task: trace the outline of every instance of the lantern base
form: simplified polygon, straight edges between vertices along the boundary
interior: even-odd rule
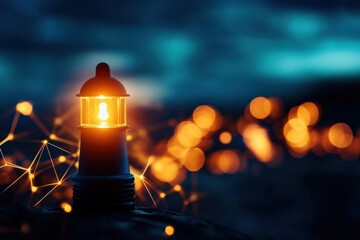
[[[73,208],[75,212],[86,212],[109,211],[120,210],[118,211],[134,210],[135,192],[134,175],[130,174],[111,176],[84,176],[77,174],[74,175],[73,180]]]

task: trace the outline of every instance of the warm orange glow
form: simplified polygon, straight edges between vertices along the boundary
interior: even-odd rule
[[[138,136],[141,137],[146,137],[148,133],[147,133],[146,129],[142,129],[138,130]]]
[[[53,140],[54,140],[58,137],[54,134],[50,134],[49,138]]]
[[[242,116],[242,118],[241,116],[237,122],[237,127],[238,133],[242,134],[244,130],[250,123],[248,119]]]
[[[101,96],[95,97],[85,96],[80,98],[80,103],[81,108],[80,121],[81,126],[88,127],[93,127],[106,128],[124,126],[126,125],[126,101],[124,97]]]
[[[320,148],[321,138],[318,133],[312,130],[309,126],[316,124],[319,118],[319,108],[315,103],[311,102],[306,102],[298,106],[294,107],[289,111],[288,116],[288,122],[286,122],[283,128],[283,133],[285,137],[287,145],[291,148],[290,153],[295,157],[303,157],[311,148],[315,152],[321,154]]]
[[[295,118],[287,122],[284,127],[283,131],[285,138],[287,142],[291,147],[300,148],[304,147],[305,146],[309,143],[310,139],[310,137],[309,132],[306,125],[302,120]]]
[[[295,119],[290,119],[288,122],[288,123],[290,126],[292,128],[299,131],[303,131],[307,130],[307,124],[306,126],[305,122],[298,118],[293,118]]]
[[[297,109],[297,118],[302,120],[301,121],[307,126],[310,125],[310,121],[311,117],[310,112],[303,106],[299,106]]]
[[[133,135],[129,134],[126,135],[126,140],[129,141],[133,140]]]
[[[140,179],[140,177],[135,176],[134,180],[135,178],[135,190],[136,192],[142,189],[143,185],[142,179]],[[143,176],[142,174],[141,176]]]
[[[172,181],[177,177],[178,173],[178,164],[172,158],[165,156],[154,161],[151,166],[151,171],[154,176],[161,181],[167,182],[171,182]]]
[[[58,126],[62,124],[63,122],[62,118],[58,117],[57,116],[54,120],[54,125]]]
[[[309,136],[309,132],[307,131],[301,131],[294,129],[292,129],[285,135],[286,139],[291,146],[296,147],[303,147],[308,144],[310,139]]]
[[[202,131],[197,125],[190,121],[184,121],[177,126],[176,133],[177,139],[182,146],[187,147],[193,147],[197,146],[200,142],[203,135]]]
[[[282,103],[280,99],[276,97],[272,97],[267,99],[270,101],[271,105],[271,114],[270,114],[273,119],[275,119],[281,116],[282,112]]]
[[[233,151],[229,150],[224,150],[220,155],[218,161],[218,166],[220,171],[224,173],[236,173],[240,166],[240,160],[238,155]]]
[[[175,191],[180,192],[182,189],[181,185],[175,185],[174,188]]]
[[[69,204],[65,202],[64,201],[61,205],[61,207],[66,213],[70,213],[72,210],[72,206]]]
[[[315,130],[311,130],[309,133],[310,138],[309,145],[310,148],[314,148],[317,147],[318,144],[321,144],[321,137],[319,132]]]
[[[249,109],[252,116],[258,119],[264,119],[268,117],[271,113],[271,103],[269,100],[264,97],[257,97],[250,102]]]
[[[311,138],[308,126],[310,122],[310,117],[309,113],[304,107],[300,106],[292,109],[289,114],[289,121],[284,125],[283,129],[283,133],[285,137],[287,143],[291,149],[290,153],[295,157],[301,157],[307,153],[313,143],[311,142]]]
[[[281,159],[283,152],[287,151],[294,157],[302,157],[310,151],[324,159],[334,158],[325,154],[337,155],[334,159],[357,160],[360,156],[360,128],[355,134],[347,123],[338,123],[328,127],[316,126],[321,118],[321,108],[316,102],[306,102],[291,108],[286,117],[281,100],[275,97],[268,98],[259,97],[252,100],[243,114],[239,112],[224,117],[214,107],[203,105],[196,108],[190,117],[183,120],[176,118],[161,123],[142,126],[141,120],[126,137],[127,141],[132,141],[130,152],[137,168],[130,169],[132,173],[136,173],[135,180],[136,195],[143,201],[152,199],[154,203],[161,202],[164,206],[175,197],[186,207],[201,196],[197,190],[197,174],[191,173],[191,179],[187,178],[190,172],[201,171],[205,164],[209,171],[214,174],[235,174],[246,168],[247,162],[246,157],[255,158],[264,163],[272,165]],[[37,119],[32,105],[28,102],[19,102],[16,106],[16,113],[6,138],[0,141],[0,146],[6,148],[5,142],[25,138],[29,132],[18,126],[19,116],[21,124],[21,115],[30,115],[37,125],[45,134],[47,140],[30,139],[39,143],[39,152],[32,160],[25,157],[21,150],[9,155],[9,150],[1,148],[0,160],[0,185],[4,185],[5,190],[17,182],[23,171],[26,178],[21,193],[26,189],[32,195],[41,195],[55,198],[66,212],[71,212],[71,206],[68,202],[72,195],[69,180],[74,167],[78,168],[79,146],[76,142],[79,136],[75,130],[75,115],[77,109],[65,112],[53,119],[54,125],[50,130],[48,124],[43,124]],[[126,129],[125,97],[95,96],[81,96],[81,127],[120,127]],[[236,127],[243,139],[245,146],[235,142],[237,135],[233,118],[237,114],[242,114],[238,119]],[[246,171],[259,175],[263,166],[258,164],[252,165]],[[171,132],[169,128],[175,128],[173,136],[162,135],[162,131]],[[230,143],[240,145],[235,149],[223,149]],[[191,190],[181,187],[186,178],[186,185],[195,184]],[[141,112],[133,111],[132,116],[141,116]],[[51,170],[50,174],[46,175],[41,173]],[[159,103],[159,111],[165,110]],[[40,200],[36,205],[44,199],[36,196]],[[62,142],[58,147],[55,142]],[[59,191],[53,190],[62,186]],[[71,141],[73,145],[67,146]]]
[[[213,132],[218,130],[222,127],[223,123],[223,117],[220,112],[218,112],[215,108],[214,110],[216,115],[215,116],[215,120],[213,124],[209,130]]]
[[[168,152],[173,156],[177,158],[181,158],[182,157],[186,154],[187,150],[187,148],[183,147],[179,142],[176,137],[173,137],[168,140],[167,147]]]
[[[275,151],[271,141],[270,141],[268,133],[266,129],[256,124],[250,124],[244,129],[243,134],[244,141],[246,145],[251,151],[255,156],[258,159],[263,162],[269,162],[273,160],[275,156]]]
[[[353,138],[353,134],[351,129],[347,124],[343,123],[336,123],[329,129],[328,136],[330,143],[334,146],[338,148],[345,148],[349,146],[352,142]]]
[[[207,166],[212,173],[217,174],[232,174],[242,170],[245,166],[245,160],[241,158],[237,152],[233,150],[219,150],[211,155],[208,162],[207,161]]]
[[[315,103],[311,102],[305,102],[298,107],[297,112],[297,117],[302,120],[303,120],[305,124],[309,126],[313,125],[318,122],[319,116],[319,109],[317,105]]]
[[[216,111],[212,108],[211,107],[206,105],[203,105],[196,108],[193,113],[193,119],[197,126],[198,126],[203,129],[210,129],[214,123],[216,119]]]
[[[184,182],[186,178],[187,174],[187,170],[184,168],[179,168],[177,174],[176,178],[170,182],[171,185],[180,184]],[[182,165],[177,165],[180,166]]]
[[[329,128],[323,128],[321,132],[321,145],[320,145],[323,150],[327,153],[337,153],[337,149],[333,146],[329,139]]]
[[[15,137],[14,134],[10,133],[9,135],[8,133],[7,140],[12,141],[10,140],[14,140]]]
[[[353,140],[351,144],[341,152],[341,157],[346,160],[354,160],[358,158],[360,154],[360,140],[357,138],[353,138]]]
[[[65,162],[66,161],[66,157],[62,155],[63,156],[59,156],[58,160],[60,161],[58,162]]]
[[[32,114],[33,108],[32,104],[29,102],[25,101],[23,102],[19,102],[16,106],[16,110],[22,114],[23,115],[27,116]]]
[[[175,232],[175,230],[173,226],[168,225],[168,226],[165,227],[165,234],[168,236],[172,236]]]
[[[222,132],[219,137],[220,142],[224,144],[229,144],[232,140],[232,135],[228,132]]]
[[[187,170],[195,172],[200,170],[203,166],[205,161],[205,155],[203,151],[199,148],[190,148],[182,159],[183,162],[185,167]]]

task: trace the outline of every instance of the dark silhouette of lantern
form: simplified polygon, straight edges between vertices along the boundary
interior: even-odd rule
[[[80,142],[80,152],[78,173],[73,178],[73,203],[75,211],[127,210],[134,208],[134,198],[135,192],[133,175],[129,172],[129,165],[126,140],[126,132],[129,127],[126,123],[126,98],[128,95],[123,85],[117,80],[110,76],[110,67],[105,63],[99,63],[96,68],[96,73],[95,77],[88,80],[82,87],[79,94],[81,111],[80,120],[80,129],[81,133]]]

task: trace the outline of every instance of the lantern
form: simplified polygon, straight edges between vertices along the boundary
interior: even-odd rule
[[[80,132],[81,130],[79,165],[78,173],[73,178],[73,200],[74,210],[83,211],[99,210],[130,209],[134,208],[134,177],[129,171],[129,164],[127,152],[126,137],[126,130],[129,128],[126,123],[126,98],[128,95],[123,85],[117,80],[110,76],[110,67],[105,63],[99,63],[96,68],[96,75],[85,83],[77,96],[80,97]]]

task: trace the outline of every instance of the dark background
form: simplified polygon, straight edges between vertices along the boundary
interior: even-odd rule
[[[94,68],[98,62],[105,61],[111,66],[113,75],[122,81],[131,95],[129,109],[139,109],[142,127],[173,118],[183,120],[190,116],[193,109],[200,104],[211,104],[230,119],[229,127],[243,112],[246,105],[256,96],[278,96],[284,101],[284,110],[306,101],[317,101],[322,109],[321,125],[327,126],[336,122],[347,122],[355,134],[359,131],[360,110],[360,3],[356,1],[281,1],[277,0],[257,1],[242,1],[220,0],[198,1],[189,0],[175,1],[162,0],[146,1],[126,1],[2,0],[0,4],[0,108],[4,113],[22,99],[32,101],[40,118],[47,119],[55,115],[56,109],[77,103],[75,95],[84,81],[93,76]],[[311,153],[300,159],[295,159],[285,152],[284,160],[280,166],[269,167],[253,159],[248,162],[247,169],[243,172],[231,175],[212,175],[204,169],[197,174],[197,189],[203,196],[197,203],[197,211],[188,208],[185,212],[207,220],[215,221],[260,239],[358,239],[360,231],[359,161],[344,161],[337,155],[316,156]],[[155,140],[168,137],[173,132],[173,128],[166,128],[150,137]],[[7,121],[2,118],[0,127],[1,135],[6,134],[11,120]],[[231,148],[243,148],[241,136],[235,136]],[[189,173],[183,187],[191,190],[193,176]],[[167,206],[160,206],[174,210],[180,210],[170,198]],[[142,204],[152,205],[150,200]]]

